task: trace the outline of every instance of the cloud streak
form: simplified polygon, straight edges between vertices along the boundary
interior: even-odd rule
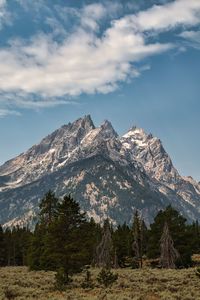
[[[12,22],[11,21],[11,15],[8,11],[7,8],[7,4],[6,0],[0,0],[0,30],[5,26],[3,25],[7,25],[8,24],[9,26]]]
[[[0,109],[0,118],[2,118],[6,116],[11,115],[20,116],[21,115],[18,111],[6,109]]]
[[[165,52],[175,47],[172,43],[167,43],[149,42],[147,32],[164,32],[182,25],[190,27],[199,23],[200,1],[194,0],[178,0],[173,2],[151,8],[133,15],[128,15],[116,20],[112,20],[109,27],[99,34],[100,30],[100,21],[109,12],[103,4],[94,4],[86,6],[76,14],[80,20],[79,24],[72,33],[64,35],[63,31],[63,27],[59,27],[63,34],[63,38],[62,42],[55,41],[53,34],[48,34],[40,33],[32,37],[29,41],[17,40],[12,41],[9,46],[0,49],[0,93],[5,96],[8,93],[10,99],[14,94],[16,97],[15,106],[34,108],[52,106],[65,103],[64,96],[68,102],[71,97],[80,95],[83,93],[89,94],[96,93],[108,93],[117,89],[120,82],[124,82],[131,78],[140,76],[141,69],[136,68],[136,64],[147,57]],[[58,30],[59,26],[51,20],[47,20]],[[0,97],[0,103],[5,104],[6,97]]]
[[[199,50],[200,48],[200,31],[194,31],[190,30],[192,31],[185,31],[178,35],[181,37],[185,39],[187,45],[188,45],[194,48]]]
[[[175,27],[183,25],[186,26],[192,26],[196,25],[200,23],[200,0],[175,0],[177,1],[170,2],[163,5],[155,5],[151,8],[146,11],[139,12],[136,16],[129,17],[139,30],[144,31],[154,30],[157,31],[164,31],[172,29]]]

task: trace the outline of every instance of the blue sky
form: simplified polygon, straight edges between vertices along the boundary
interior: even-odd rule
[[[136,0],[107,1],[31,0],[0,0],[0,142],[0,164],[24,151],[57,128],[86,114],[90,114],[97,126],[106,119],[110,120],[118,133],[123,135],[133,124],[142,127],[160,138],[178,170],[184,175],[190,175],[200,181],[200,141],[199,137],[200,117],[200,0],[177,0],[173,1],[157,0],[140,1]]]

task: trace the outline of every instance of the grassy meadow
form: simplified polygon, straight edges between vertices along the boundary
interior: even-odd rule
[[[123,269],[113,270],[119,274],[118,280],[110,287],[106,289],[102,286],[100,286],[96,280],[99,270],[95,269],[91,270],[93,280],[95,285],[93,289],[85,289],[81,288],[81,283],[83,282],[84,274],[82,274],[75,276],[73,281],[65,292],[54,291],[54,272],[34,271],[30,271],[25,267],[6,267],[4,268],[0,268],[0,300],[14,299],[18,300],[33,299],[44,300],[42,299],[57,300],[66,299],[70,300],[81,299],[118,300],[116,299],[125,300],[131,299],[144,300],[174,299],[181,300],[195,300],[200,299],[200,278],[196,276],[194,268],[178,270],[145,269],[141,270],[135,269]]]

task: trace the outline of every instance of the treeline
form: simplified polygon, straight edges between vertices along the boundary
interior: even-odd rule
[[[0,224],[0,266],[17,266],[26,265],[28,264],[27,257],[29,247],[32,235],[32,234],[28,228],[21,228],[18,226],[11,229],[7,227],[3,232],[3,228]]]
[[[198,222],[191,224],[187,224],[186,219],[170,206],[158,213],[150,227],[146,227],[145,223],[137,212],[133,215],[133,222],[130,227],[126,224],[120,225],[114,229],[107,219],[102,227],[92,219],[88,220],[85,213],[82,212],[77,202],[70,196],[66,196],[62,199],[58,199],[53,192],[49,191],[41,201],[39,209],[39,219],[33,233],[27,228],[17,228],[3,230],[0,225],[0,266],[7,266],[27,265],[32,270],[63,270],[67,278],[74,273],[81,271],[84,266],[91,265],[104,268],[115,268],[122,267],[142,268],[147,261],[159,267],[168,268],[175,268],[188,267],[192,265],[191,255],[200,253],[200,227]]]

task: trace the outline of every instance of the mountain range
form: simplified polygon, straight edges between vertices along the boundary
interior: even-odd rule
[[[200,184],[191,177],[183,177],[177,171],[159,139],[151,134],[147,134],[142,128],[133,127],[123,136],[118,135],[109,121],[105,121],[101,126],[95,127],[89,115],[63,126],[44,138],[40,143],[35,145],[25,152],[3,164],[0,168],[0,224],[7,226],[33,224],[37,213],[39,203],[44,194],[51,188],[59,197],[69,193],[79,202],[81,207],[89,217],[93,217],[98,223],[109,217],[114,225],[125,223],[131,224],[134,210],[138,209],[148,225],[152,222],[157,212],[170,204],[191,222],[200,218]]]

